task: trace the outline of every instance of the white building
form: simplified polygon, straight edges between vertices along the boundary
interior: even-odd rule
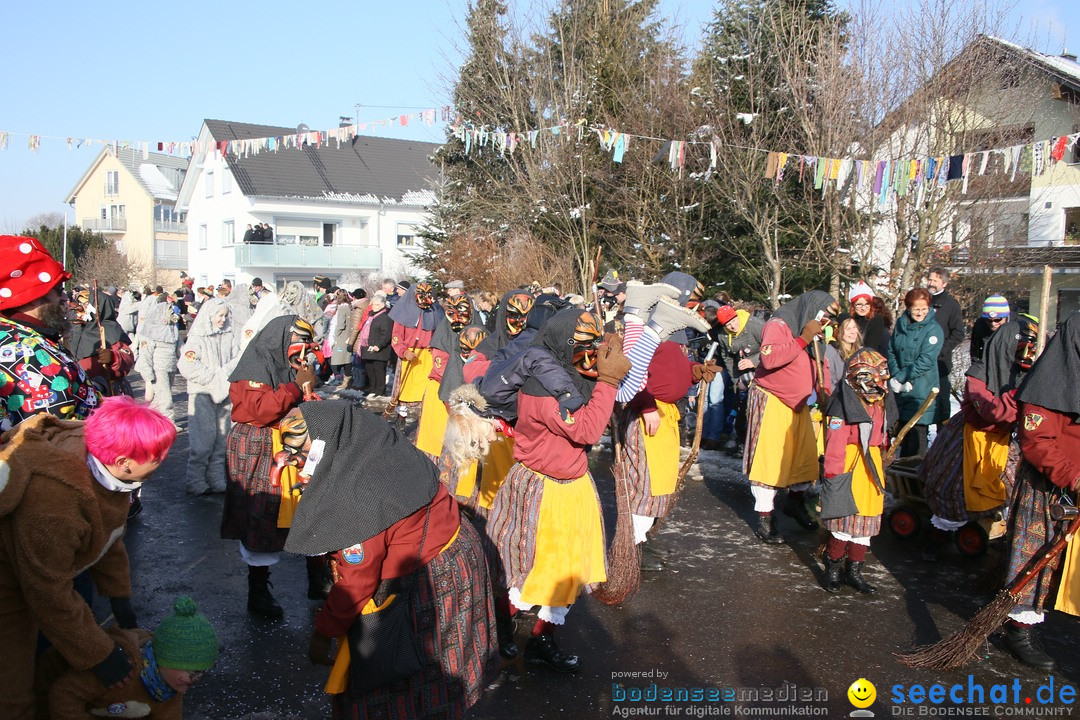
[[[197,147],[214,148],[193,154],[176,204],[186,215],[188,234],[188,272],[201,287],[227,278],[238,284],[259,276],[266,286],[279,288],[292,279],[309,283],[316,274],[334,279],[371,273],[399,278],[417,272],[411,258],[418,250],[417,233],[435,196],[430,190],[437,172],[429,160],[438,144],[360,136],[346,141],[286,147],[278,140],[276,150],[234,153],[229,145],[223,154],[221,142],[257,138],[280,138],[298,133],[294,128],[205,120],[199,134]],[[243,242],[248,225],[267,224],[274,230],[272,242]]]

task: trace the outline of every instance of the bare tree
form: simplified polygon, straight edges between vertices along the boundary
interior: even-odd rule
[[[140,285],[149,275],[149,268],[139,260],[132,260],[109,244],[90,248],[76,260],[73,271],[74,281],[78,284],[89,284],[95,280],[102,286],[112,285],[120,288]]]

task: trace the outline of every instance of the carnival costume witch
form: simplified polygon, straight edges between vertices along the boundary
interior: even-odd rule
[[[282,449],[279,423],[289,410],[297,406],[304,396],[303,382],[315,384],[315,375],[303,361],[315,347],[313,330],[310,324],[295,315],[284,315],[270,320],[251,340],[229,378],[233,425],[227,436],[227,458],[228,476],[220,537],[240,541],[240,553],[248,567],[248,610],[269,617],[280,617],[283,611],[269,591],[269,567],[277,563],[290,527],[298,492],[271,481],[274,454]],[[309,595],[312,575],[309,569]]]
[[[460,718],[480,697],[493,670],[496,653],[491,590],[479,537],[470,523],[461,523],[456,502],[438,482],[435,466],[402,435],[371,412],[346,401],[305,402],[290,417],[290,448],[302,474],[309,477],[286,544],[287,551],[305,555],[330,553],[335,582],[316,618],[308,654],[314,662],[330,664],[330,639],[339,639],[328,686],[335,718]],[[404,602],[411,636],[405,646],[370,647],[360,627],[362,615],[392,613]],[[373,672],[385,672],[386,683],[372,682]],[[405,668],[404,654],[413,653],[415,667]]]
[[[1064,323],[1021,384],[1017,396],[1019,421],[1018,436],[1022,459],[1016,473],[1016,485],[1010,506],[1009,529],[1009,581],[1019,575],[1024,566],[1054,539],[1050,531],[1055,526],[1050,517],[1050,506],[1057,503],[1075,504],[1080,483],[1080,387],[1076,380],[1080,375],[1080,314],[1074,313]],[[1033,633],[1034,626],[1044,621],[1046,606],[1080,616],[1080,569],[1075,536],[1069,543],[1064,562],[1059,554],[1018,596],[1017,604],[1009,614],[1005,638],[1007,647],[1024,663],[1047,670],[1055,668],[1055,661],[1039,648]]]
[[[982,355],[967,371],[961,411],[942,427],[920,468],[925,497],[933,512],[931,530],[923,552],[923,558],[931,562],[952,533],[973,519],[997,515],[1004,507],[1011,493],[1019,460],[1019,446],[1012,441],[1018,418],[1016,395],[1022,376],[1034,363],[1034,348],[1039,326],[1031,318],[1023,317],[999,327],[984,346]]]
[[[871,538],[880,532],[884,495],[884,474],[882,464],[882,450],[886,442],[884,399],[887,393],[889,376],[887,360],[874,349],[862,348],[854,353],[845,366],[845,376],[826,410],[824,483],[821,492],[821,517],[829,534],[824,557],[825,571],[824,588],[831,593],[839,592],[846,558],[846,582],[861,593],[872,594],[877,590],[864,580],[861,573]]]
[[[774,507],[776,491],[787,487],[789,493],[783,509],[808,530],[816,526],[807,514],[802,495],[818,477],[817,445],[807,402],[815,390],[816,369],[806,350],[839,309],[835,300],[824,291],[810,291],[794,299],[779,309],[764,326],[759,364],[748,393],[747,410],[748,429],[742,471],[748,475],[759,519],[755,534],[766,543],[784,543],[776,528]],[[828,378],[819,378],[817,387],[829,387]]]
[[[423,401],[433,363],[433,358],[430,345],[435,329],[444,318],[444,314],[436,304],[430,283],[420,282],[411,286],[405,296],[393,305],[389,314],[394,323],[391,345],[399,360],[396,379],[398,416],[403,420],[407,415],[407,403],[419,403]]]
[[[436,461],[441,452],[448,415],[447,404],[451,390],[465,381],[462,372],[463,363],[459,351],[459,335],[472,321],[472,304],[468,296],[462,295],[448,300],[444,309],[445,317],[436,327],[431,340],[432,367],[425,386],[421,414],[417,430],[416,447]],[[447,372],[453,364],[452,377],[447,379]],[[444,392],[443,382],[450,379]]]
[[[546,665],[564,672],[577,672],[579,665],[578,657],[564,654],[554,639],[554,626],[563,624],[570,607],[587,588],[606,579],[603,522],[595,485],[589,472],[586,448],[598,442],[612,414],[616,388],[630,367],[616,336],[601,345],[601,324],[594,314],[573,308],[561,311],[544,325],[536,339],[570,373],[587,403],[577,412],[564,417],[558,403],[541,384],[530,377],[520,392],[514,454],[516,461],[495,498],[487,528],[504,564],[510,601],[518,611],[538,607],[538,619],[525,650],[526,662]]]

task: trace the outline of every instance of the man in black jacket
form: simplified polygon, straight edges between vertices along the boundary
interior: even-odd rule
[[[964,339],[965,331],[962,310],[958,302],[946,290],[950,277],[948,270],[940,266],[932,268],[928,274],[927,286],[931,294],[931,304],[935,312],[935,317],[945,336],[942,350],[938,357],[939,389],[935,413],[935,423],[939,426],[951,417],[951,386],[949,377],[952,367],[953,349]]]

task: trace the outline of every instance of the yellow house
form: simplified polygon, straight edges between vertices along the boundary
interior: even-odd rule
[[[116,249],[127,257],[140,278],[148,284],[174,288],[179,285],[180,273],[187,265],[187,230],[184,214],[175,211],[176,199],[187,168],[187,159],[164,154],[109,147],[101,152],[67,195],[65,202],[74,206],[77,225],[101,233],[115,244]]]

